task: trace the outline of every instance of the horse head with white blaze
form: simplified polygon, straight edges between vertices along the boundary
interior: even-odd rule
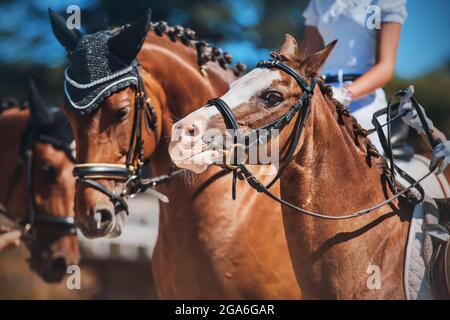
[[[300,111],[302,103],[308,102],[312,95],[314,88],[314,77],[334,46],[335,42],[310,57],[302,59],[299,55],[299,51],[294,39],[290,35],[286,35],[286,40],[278,53],[271,53],[277,60],[261,61],[255,69],[231,84],[230,90],[219,99],[213,99],[206,105],[174,124],[171,143],[169,148],[172,159],[177,166],[191,170],[197,173],[203,172],[210,164],[226,164],[230,166],[230,153],[235,157],[239,147],[243,148],[242,153],[248,151],[249,133],[258,133],[255,137],[261,141],[261,135],[268,139],[276,137],[269,130],[281,130],[284,126],[292,127],[294,121],[290,122],[294,115],[293,111],[286,117],[287,111],[296,105],[295,112]],[[230,130],[234,131],[231,135],[239,135],[239,142],[244,142],[243,136],[247,138],[247,149],[243,143],[231,143],[231,148],[218,145],[222,142],[236,141],[236,137],[230,139]],[[284,146],[291,130],[287,129],[281,132],[277,140],[280,146]],[[295,70],[300,70],[305,77],[313,79],[311,84],[302,78],[297,78]],[[265,150],[269,155],[274,152],[272,147]],[[221,135],[220,139],[213,136]],[[222,135],[228,135],[228,139]]]

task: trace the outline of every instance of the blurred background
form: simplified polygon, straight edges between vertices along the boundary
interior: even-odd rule
[[[284,34],[288,32],[301,41],[304,21],[302,13],[307,4],[307,0],[193,0],[185,1],[175,0],[155,1],[137,0],[133,1],[111,0],[0,0],[0,99],[8,97],[25,99],[27,79],[30,75],[34,77],[42,94],[50,104],[58,105],[62,98],[63,71],[66,61],[66,53],[54,37],[47,16],[47,7],[64,13],[69,5],[78,4],[82,10],[81,21],[83,31],[90,32],[124,24],[137,18],[148,8],[152,8],[152,21],[166,20],[173,25],[178,24],[196,30],[198,38],[219,46],[233,55],[235,61],[241,61],[251,68],[262,58],[267,58],[270,51],[278,49],[284,38]],[[408,1],[408,17],[402,31],[395,79],[386,88],[389,95],[414,83],[417,98],[425,107],[432,120],[449,136],[450,132],[450,44],[448,37],[450,30],[450,20],[447,16],[450,11],[450,2],[446,0]],[[145,246],[134,244],[117,256],[114,256],[114,244],[95,244],[93,249],[86,244],[84,257],[88,274],[84,279],[86,289],[79,293],[67,292],[64,286],[48,286],[29,272],[23,260],[23,252],[16,250],[0,257],[0,298],[28,297],[101,298],[154,298],[150,270],[151,242]],[[155,241],[157,204],[144,210],[142,220],[136,221],[136,226],[147,224],[148,236],[145,241]],[[144,259],[140,254],[128,254],[137,248],[145,249]],[[153,214],[152,219],[144,217],[150,210]],[[136,290],[127,291],[129,287]],[[30,288],[36,291],[33,295]]]
[[[262,58],[268,57],[268,51],[278,49],[287,31],[298,39],[302,38],[304,21],[302,13],[307,4],[307,0],[191,0],[187,1],[173,0],[158,1],[148,0],[123,1],[117,0],[0,0],[0,97],[13,96],[19,98],[24,97],[26,90],[26,79],[31,73],[38,81],[39,87],[49,102],[57,104],[61,101],[63,70],[65,62],[65,52],[52,34],[47,13],[48,6],[64,14],[69,5],[76,4],[82,9],[81,24],[85,32],[93,32],[112,26],[117,26],[136,19],[148,8],[152,9],[152,21],[163,20],[191,28],[197,32],[198,37],[221,47],[232,54],[236,61],[241,61],[251,67]],[[418,98],[431,113],[432,119],[449,134],[450,132],[450,114],[448,110],[450,103],[450,44],[448,37],[450,30],[450,21],[447,16],[450,9],[450,2],[445,0],[432,0],[428,1],[407,1],[408,17],[402,31],[398,59],[396,79],[387,87],[388,94],[411,83],[415,85]]]

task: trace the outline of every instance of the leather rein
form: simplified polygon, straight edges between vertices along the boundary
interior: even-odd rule
[[[237,120],[233,112],[226,102],[219,98],[211,99],[207,105],[216,107],[221,114],[228,129],[235,130],[234,143],[226,152],[233,156],[227,158],[225,165],[233,172],[232,183],[232,198],[236,199],[236,179],[245,180],[258,192],[264,193],[275,201],[294,210],[295,212],[318,218],[332,220],[340,220],[354,218],[366,215],[378,209],[391,203],[398,198],[403,197],[410,201],[406,194],[413,188],[419,192],[420,196],[419,201],[424,200],[424,191],[419,183],[433,173],[430,171],[420,179],[416,181],[405,172],[395,165],[390,140],[390,131],[389,124],[402,115],[391,117],[392,110],[396,105],[392,105],[390,99],[388,106],[374,114],[373,119],[374,129],[368,131],[367,135],[376,132],[380,137],[381,143],[390,164],[389,170],[385,171],[393,196],[373,206],[352,213],[340,215],[323,214],[307,210],[294,205],[278,197],[268,190],[281,176],[287,165],[291,160],[297,145],[311,109],[311,102],[316,84],[316,80],[312,79],[310,83],[289,66],[278,60],[262,60],[257,64],[256,68],[265,68],[281,70],[293,78],[302,90],[302,94],[293,106],[282,116],[269,124],[257,129],[252,129],[252,133],[256,132],[257,136],[262,129],[266,130],[265,136],[270,136],[269,129],[281,129],[297,115],[294,128],[289,138],[289,143],[284,162],[280,167],[275,177],[266,185],[258,180],[245,165],[245,157],[236,157],[240,148],[245,154],[252,145],[261,145],[260,138],[249,143],[249,135],[240,134],[241,130]],[[431,131],[427,124],[423,113],[415,99],[411,99],[413,106],[418,113],[430,143],[434,145],[431,135]],[[399,191],[395,184],[395,171],[411,185]],[[377,118],[383,114],[387,114],[387,120],[385,124],[381,125]],[[388,137],[385,136],[382,128],[388,125]],[[394,96],[400,96],[405,94],[401,91]]]
[[[114,205],[116,212],[124,211],[129,214],[126,198],[128,197],[132,198],[138,194],[165,182],[182,173],[184,170],[175,171],[163,176],[147,179],[143,178],[144,152],[144,141],[142,133],[142,120],[144,120],[146,130],[149,136],[153,130],[156,145],[159,143],[157,114],[153,105],[146,92],[139,67],[139,63],[135,66],[138,77],[138,83],[136,88],[134,116],[129,147],[126,157],[125,164],[97,163],[90,163],[76,164],[73,173],[76,178],[78,183],[82,183],[99,191],[106,195]],[[110,190],[104,185],[96,180],[100,179],[109,179],[125,181],[119,192],[114,192]],[[161,195],[155,190],[148,190],[158,197],[164,199],[165,195]]]
[[[68,158],[73,162],[76,162],[72,155],[72,148],[63,142],[50,136],[44,134],[34,133],[30,123],[22,139],[21,154],[11,179],[11,186],[6,195],[6,204],[8,204],[13,192],[14,188],[23,169],[27,170],[26,171],[27,199],[27,216],[18,223],[23,227],[23,232],[21,238],[24,242],[31,246],[42,246],[47,245],[61,237],[68,235],[77,235],[77,229],[74,223],[74,218],[66,216],[64,217],[37,211],[34,199],[33,180],[33,148],[36,143],[42,143],[49,144],[58,149],[63,150]],[[57,235],[52,241],[44,243],[42,239],[40,239],[35,230],[37,225],[44,225],[54,226],[58,230]],[[13,221],[15,219],[4,209],[1,213],[9,220]]]

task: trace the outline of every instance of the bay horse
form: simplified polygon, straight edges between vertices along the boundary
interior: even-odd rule
[[[215,130],[224,135],[227,128],[239,128],[246,132],[266,126],[280,128],[279,143],[284,153],[286,162],[280,178],[281,188],[281,200],[288,204],[282,207],[283,219],[290,254],[303,299],[405,299],[403,273],[407,236],[413,209],[406,201],[396,199],[365,214],[356,215],[351,219],[338,219],[344,215],[382,203],[394,195],[385,179],[385,162],[367,138],[365,132],[343,106],[333,99],[331,90],[319,80],[314,84],[320,68],[334,47],[334,42],[309,57],[302,57],[296,41],[287,34],[279,53],[272,53],[274,60],[260,62],[258,67],[231,85],[230,90],[219,99],[212,100],[206,105],[174,124],[169,151],[177,166],[197,171],[213,163],[224,164],[218,161],[232,147],[213,157],[213,150],[220,152],[204,138],[209,130]],[[375,289],[367,285],[372,265],[379,267],[381,278],[381,287]],[[242,175],[260,192],[267,190],[244,166],[238,165]],[[179,154],[188,154],[198,162],[192,165],[179,158]],[[306,214],[311,212],[331,215],[328,220]],[[192,127],[197,131],[195,138],[185,139]],[[296,205],[302,212],[292,208],[289,204]],[[237,165],[226,161],[224,165]]]
[[[67,265],[79,264],[79,250],[75,227],[73,223],[73,200],[75,189],[75,181],[71,173],[74,165],[69,143],[73,140],[68,122],[61,110],[47,108],[36,90],[34,83],[30,83],[29,107],[21,106],[15,99],[7,99],[0,112],[0,154],[0,202],[2,206],[0,212],[4,219],[10,223],[10,227],[22,229],[22,239],[31,253],[29,261],[31,269],[37,273],[44,281],[51,283],[61,281],[66,274]]]
[[[96,107],[81,114],[75,93],[66,97],[63,108],[71,124],[76,143],[76,174],[78,178],[75,197],[75,222],[87,237],[119,236],[127,215],[121,200],[114,198],[124,194],[124,180],[135,179],[123,172],[131,147],[138,148],[142,140],[142,155],[134,151],[133,169],[150,160],[152,175],[160,176],[170,173],[173,166],[167,151],[173,120],[184,116],[209,99],[226,91],[238,72],[228,64],[230,57],[202,41],[196,41],[194,31],[179,26],[171,27],[164,22],[150,23],[149,15],[130,25],[110,31],[102,31],[88,36],[68,29],[61,16],[50,10],[50,17],[55,35],[69,53],[70,63],[66,79],[67,91],[75,84],[90,86],[86,81],[79,83],[70,69],[73,65],[81,67],[74,57],[83,52],[84,61],[99,59],[96,64],[102,64],[102,59],[84,52],[83,45],[96,51],[99,46],[111,62],[120,57],[121,62],[134,63],[136,56],[139,63],[138,71],[125,75],[116,73],[104,74],[118,83],[137,76],[142,80],[109,93]],[[160,204],[159,232],[152,260],[152,265],[158,296],[162,299],[297,299],[301,295],[291,265],[281,219],[280,206],[254,193],[243,182],[239,182],[243,194],[234,202],[229,195],[229,174],[212,167],[204,175],[186,183],[178,177],[157,186],[157,191],[169,196],[170,202]],[[138,101],[142,96],[146,97],[144,106]],[[100,41],[103,36],[109,40],[107,45]],[[122,72],[127,73],[127,64],[123,64]],[[94,83],[103,82],[95,78],[89,79]],[[140,140],[135,136],[136,132],[141,132]]]

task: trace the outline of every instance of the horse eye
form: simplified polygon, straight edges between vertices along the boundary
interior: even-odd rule
[[[267,91],[262,94],[261,97],[263,99],[267,106],[271,107],[275,106],[279,104],[283,101],[283,97],[282,94],[276,91]]]
[[[120,109],[116,112],[116,116],[117,120],[121,121],[125,119],[127,116],[130,110],[130,107],[128,106]]]
[[[42,169],[47,175],[50,182],[52,183],[56,182],[57,178],[57,172],[56,168],[50,165],[44,165],[43,164]]]

